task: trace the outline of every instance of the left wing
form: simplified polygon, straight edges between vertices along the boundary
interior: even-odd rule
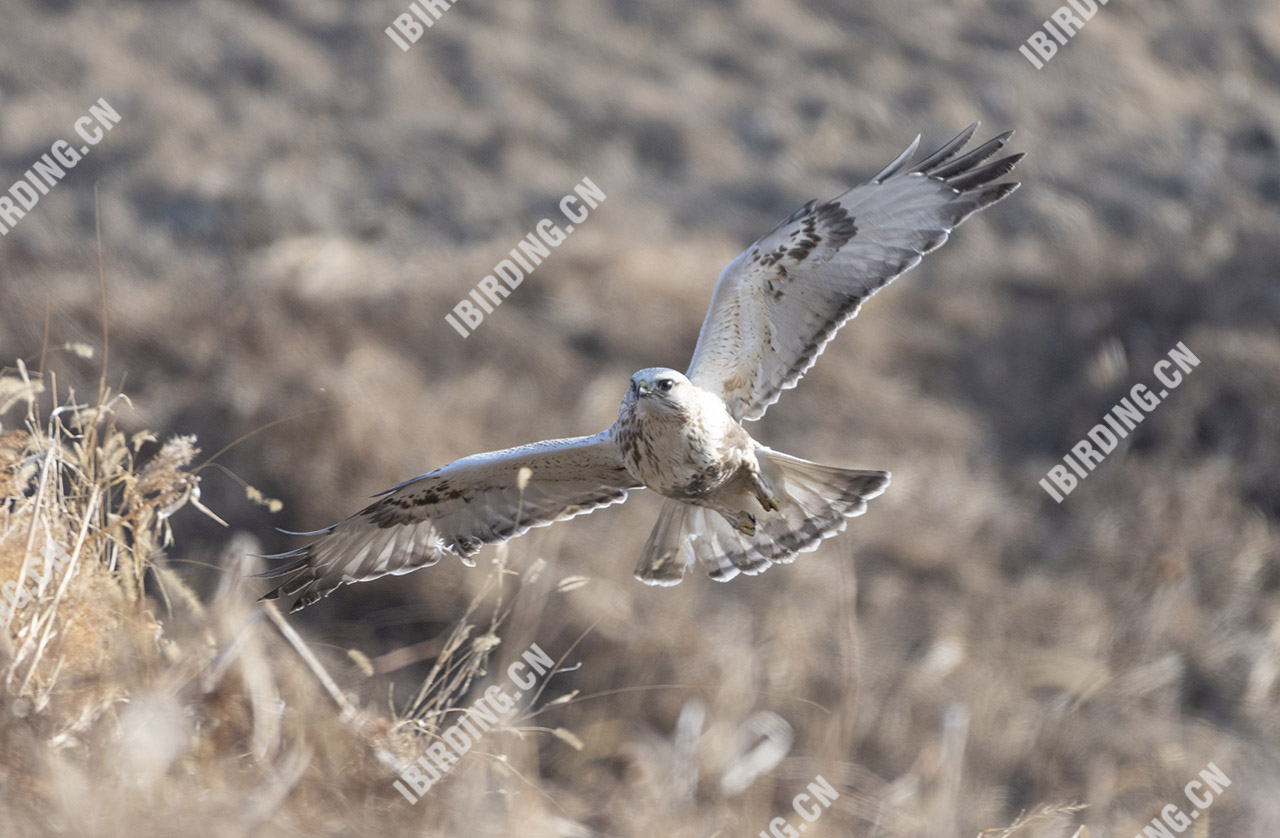
[[[992,183],[1009,172],[1023,155],[1013,155],[983,166],[1013,135],[1009,131],[956,159],[976,129],[976,122],[906,173],[901,171],[917,147],[919,138],[875,178],[822,205],[812,200],[743,252],[720,275],[687,375],[695,384],[721,394],[732,415],[739,420],[759,419],[784,390],[795,386],[842,324],[855,316],[862,302],[946,241],[952,229],[976,211],[993,204],[1017,188],[1017,182]]]
[[[505,541],[538,526],[543,526],[625,500],[628,490],[641,487],[625,467],[607,431],[594,436],[550,441],[466,457],[387,491],[380,499],[341,523],[309,535],[319,536],[312,544],[271,558],[294,560],[258,576],[285,580],[262,598],[297,597],[290,610],[296,611],[322,598],[344,583],[371,580],[387,574],[402,574],[437,563],[446,554],[457,555],[465,564],[484,544]],[[528,468],[527,482],[521,485],[521,470]]]

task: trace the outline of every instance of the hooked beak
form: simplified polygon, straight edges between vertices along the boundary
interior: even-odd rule
[[[642,379],[637,382],[637,388],[638,396],[642,397],[652,395],[653,392],[650,388],[650,382]]]

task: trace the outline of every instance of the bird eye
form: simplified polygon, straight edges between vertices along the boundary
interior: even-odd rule
[[[658,389],[662,392],[669,392],[672,388],[675,382],[671,379],[662,379],[657,382]]]

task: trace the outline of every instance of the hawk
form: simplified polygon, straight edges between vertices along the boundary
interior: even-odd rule
[[[962,220],[1009,195],[1019,184],[1000,181],[1022,157],[1020,153],[989,162],[1013,134],[1009,131],[962,155],[976,123],[908,169],[920,137],[874,178],[827,202],[809,201],[742,253],[721,272],[687,372],[648,367],[633,374],[614,426],[592,436],[550,441],[466,457],[396,486],[345,521],[311,534],[313,542],[273,558],[290,560],[260,575],[281,581],[265,598],[292,597],[295,612],[346,584],[431,566],[450,554],[467,564],[482,545],[509,540],[529,530],[623,501],[630,491],[648,487],[666,498],[634,575],[651,585],[675,585],[697,561],[718,581],[760,573],[775,563],[786,563],[837,533],[889,485],[889,472],[824,466],[775,451],[754,440],[742,423],[757,419],[810,368],[836,331],[857,313],[864,301],[943,243]]]

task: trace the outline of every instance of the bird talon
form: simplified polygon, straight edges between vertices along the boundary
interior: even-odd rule
[[[754,537],[756,530],[756,519],[750,512],[743,512],[739,517],[737,528],[740,533],[749,537]]]
[[[761,502],[762,508],[768,511],[776,512],[780,510],[780,501],[778,497],[774,496],[764,498]]]

